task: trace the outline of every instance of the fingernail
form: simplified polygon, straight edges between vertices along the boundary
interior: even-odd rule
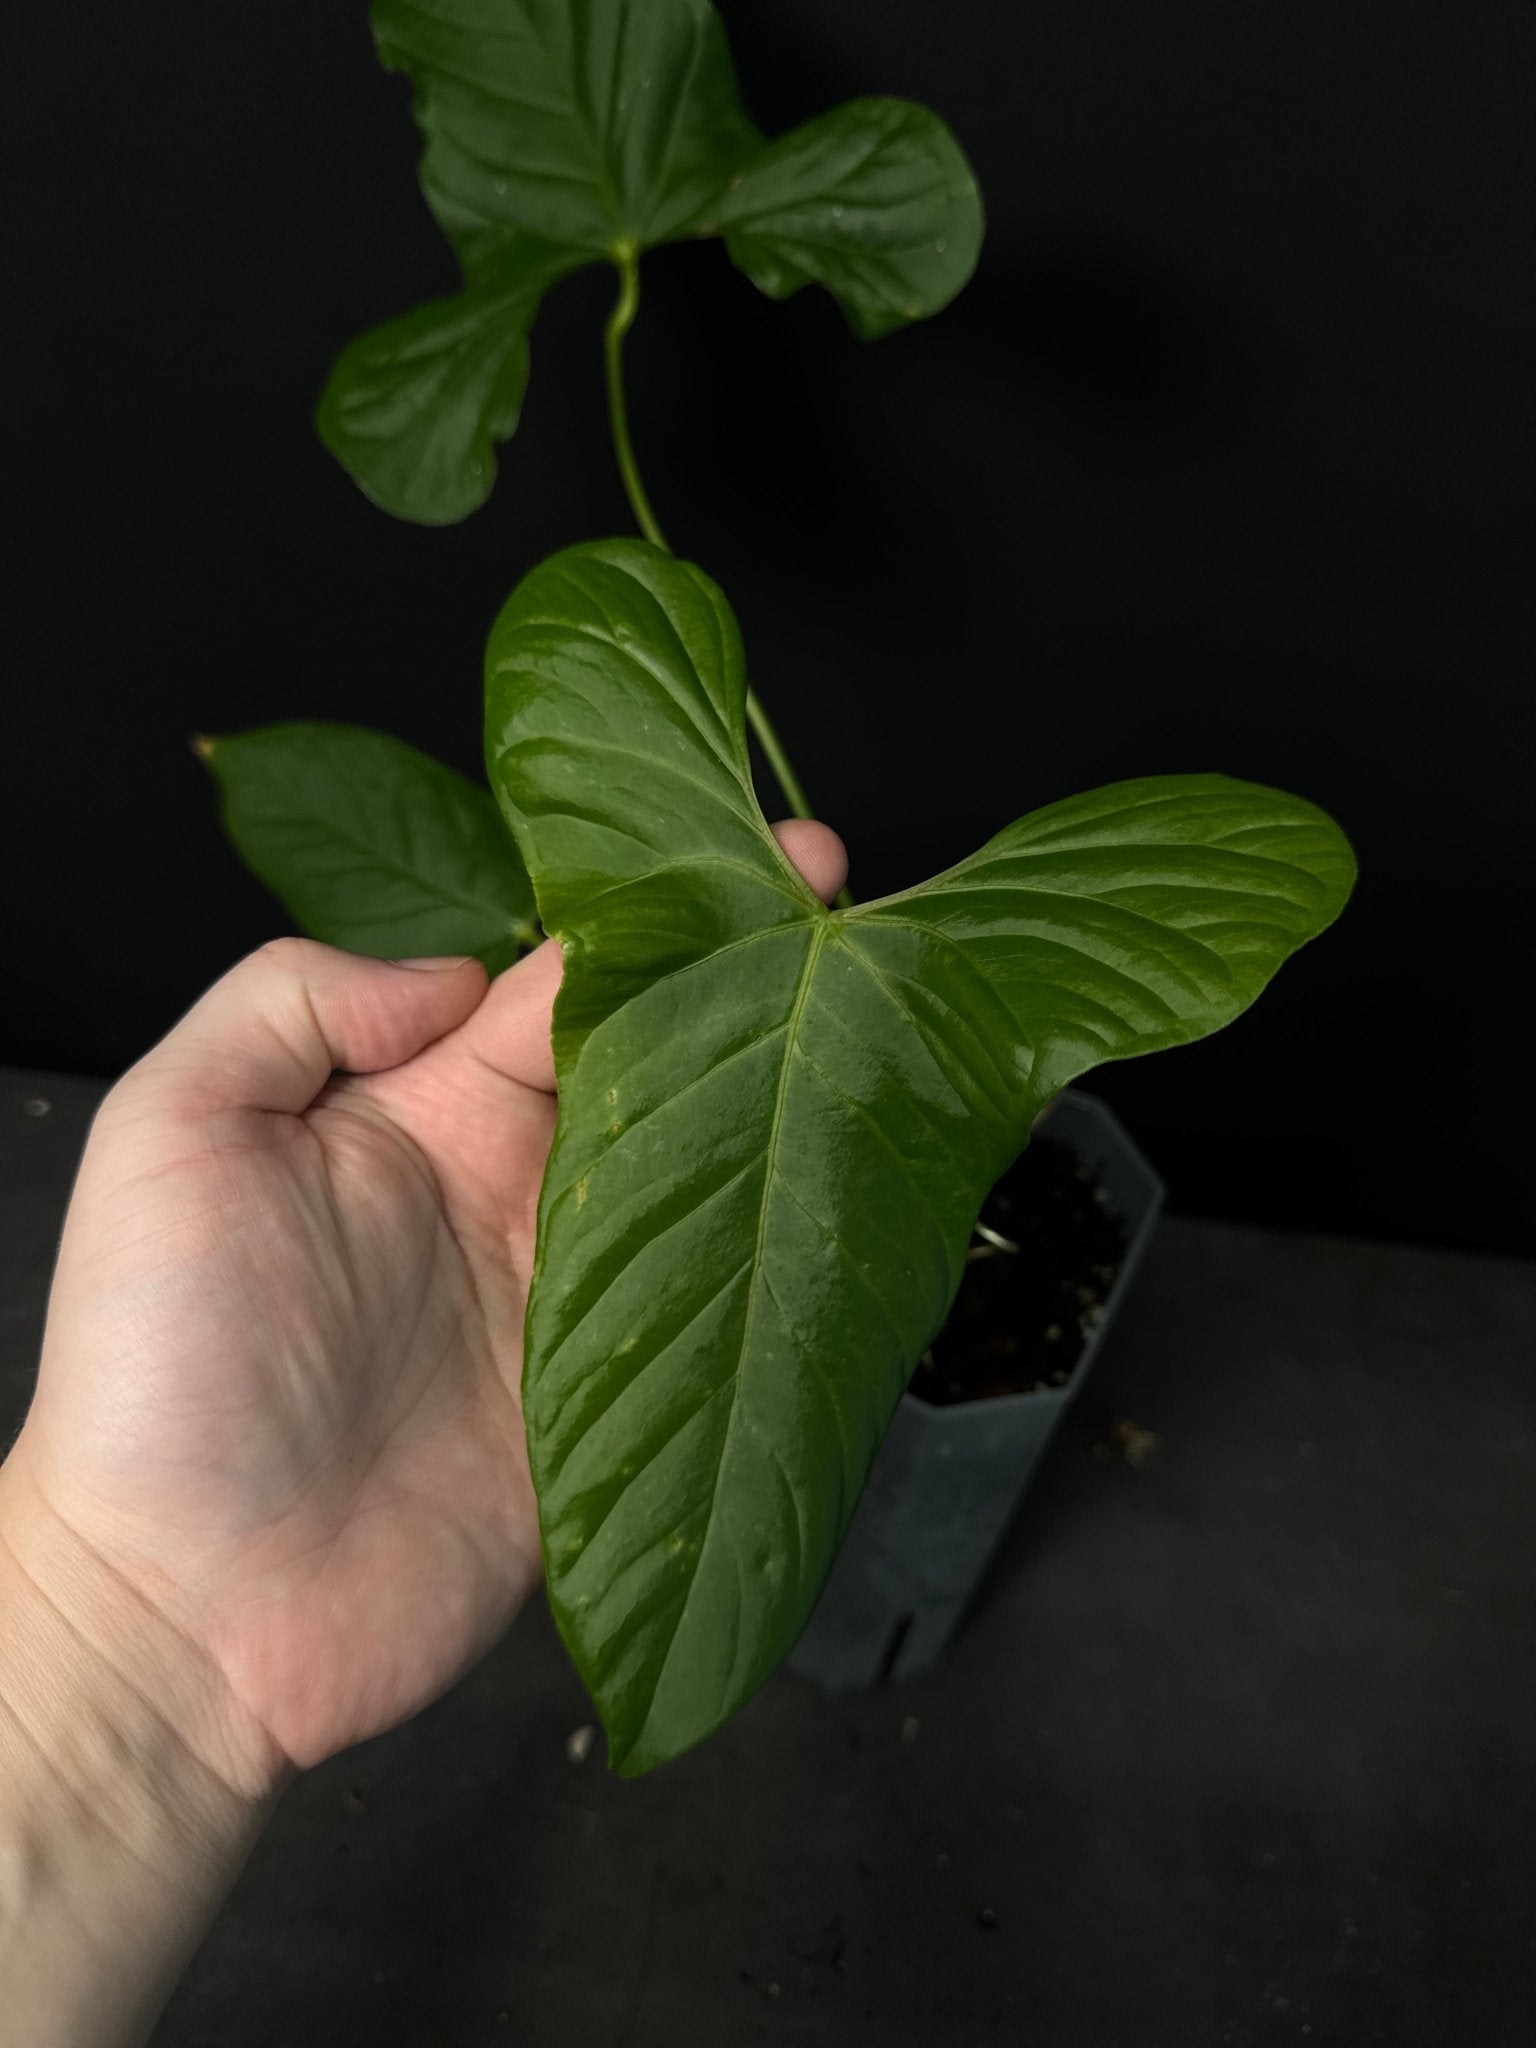
[[[391,964],[414,971],[443,972],[453,970],[468,964],[473,956],[461,955],[457,956],[428,956],[394,960]]]

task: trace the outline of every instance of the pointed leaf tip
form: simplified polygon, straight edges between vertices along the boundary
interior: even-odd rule
[[[398,739],[363,728],[322,722],[292,722],[222,738],[211,765],[220,789],[222,822],[242,862],[276,895],[307,934],[350,951],[388,957],[475,954],[494,975],[536,939],[531,886],[488,791]]]

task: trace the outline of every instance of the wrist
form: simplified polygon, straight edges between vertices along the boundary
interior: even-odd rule
[[[168,1790],[181,1790],[201,1808],[267,1811],[293,1773],[290,1764],[234,1698],[217,1667],[150,1600],[52,1508],[28,1467],[26,1434],[0,1467],[0,1610],[7,1624],[0,1634],[0,1699],[10,1686],[50,1711],[68,1704],[78,1710],[58,1717],[59,1738],[67,1744],[76,1721],[120,1725],[144,1745],[143,1758],[165,1772]]]
[[[215,1674],[45,1507],[16,1452],[0,1470],[0,2047],[120,2043],[140,2039],[245,1859],[280,1787],[281,1773],[249,1741]]]

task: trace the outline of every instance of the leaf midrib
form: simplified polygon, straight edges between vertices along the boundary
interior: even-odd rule
[[[785,1024],[780,1070],[764,1153],[763,1183],[738,1355],[730,1377],[735,1382],[731,1405],[714,1470],[705,1518],[703,1543],[656,1676],[645,1713],[629,1751],[637,1745],[650,1718],[705,1565],[711,1543],[715,1540],[716,1512],[721,1477],[728,1462],[744,1405],[741,1382],[764,1275],[764,1246],[798,1032],[814,982],[816,965],[833,926],[830,919],[811,924],[805,957]]]
[[[396,878],[412,883],[426,896],[435,897],[437,901],[496,918],[499,929],[513,937],[534,930],[530,920],[510,913],[505,906],[460,893],[424,879],[423,873],[392,858],[364,839],[354,838],[330,818],[326,818],[318,829],[320,836],[330,838]]]

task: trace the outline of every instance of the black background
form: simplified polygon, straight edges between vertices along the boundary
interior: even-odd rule
[[[1034,804],[1119,776],[1212,768],[1292,787],[1331,808],[1357,840],[1364,879],[1348,916],[1223,1037],[1098,1077],[1192,1211],[1516,1251],[1536,1243],[1523,996],[1536,884],[1531,842],[1531,16],[1521,0],[1456,7],[1370,0],[1038,0],[726,0],[747,105],[771,133],[858,91],[925,98],[956,128],[984,187],[990,230],[977,280],[939,319],[874,345],[856,344],[823,294],[770,306],[709,245],[658,252],[631,351],[635,427],[653,497],[675,543],[719,576],[740,612],[755,676],[821,809],[849,838],[862,893],[916,880]],[[542,553],[629,524],[606,449],[597,336],[611,285],[595,272],[558,288],[538,324],[528,407],[489,507],[457,530],[399,526],[369,505],[313,439],[309,413],[331,357],[358,330],[454,285],[453,265],[416,192],[406,86],[376,69],[362,5],[273,0],[254,10],[174,0],[139,8],[60,4],[8,14],[0,70],[6,175],[7,985],[0,1058],[108,1075],[137,1055],[220,969],[283,923],[222,845],[187,735],[300,715],[369,721],[475,771],[482,634],[512,581]]]

